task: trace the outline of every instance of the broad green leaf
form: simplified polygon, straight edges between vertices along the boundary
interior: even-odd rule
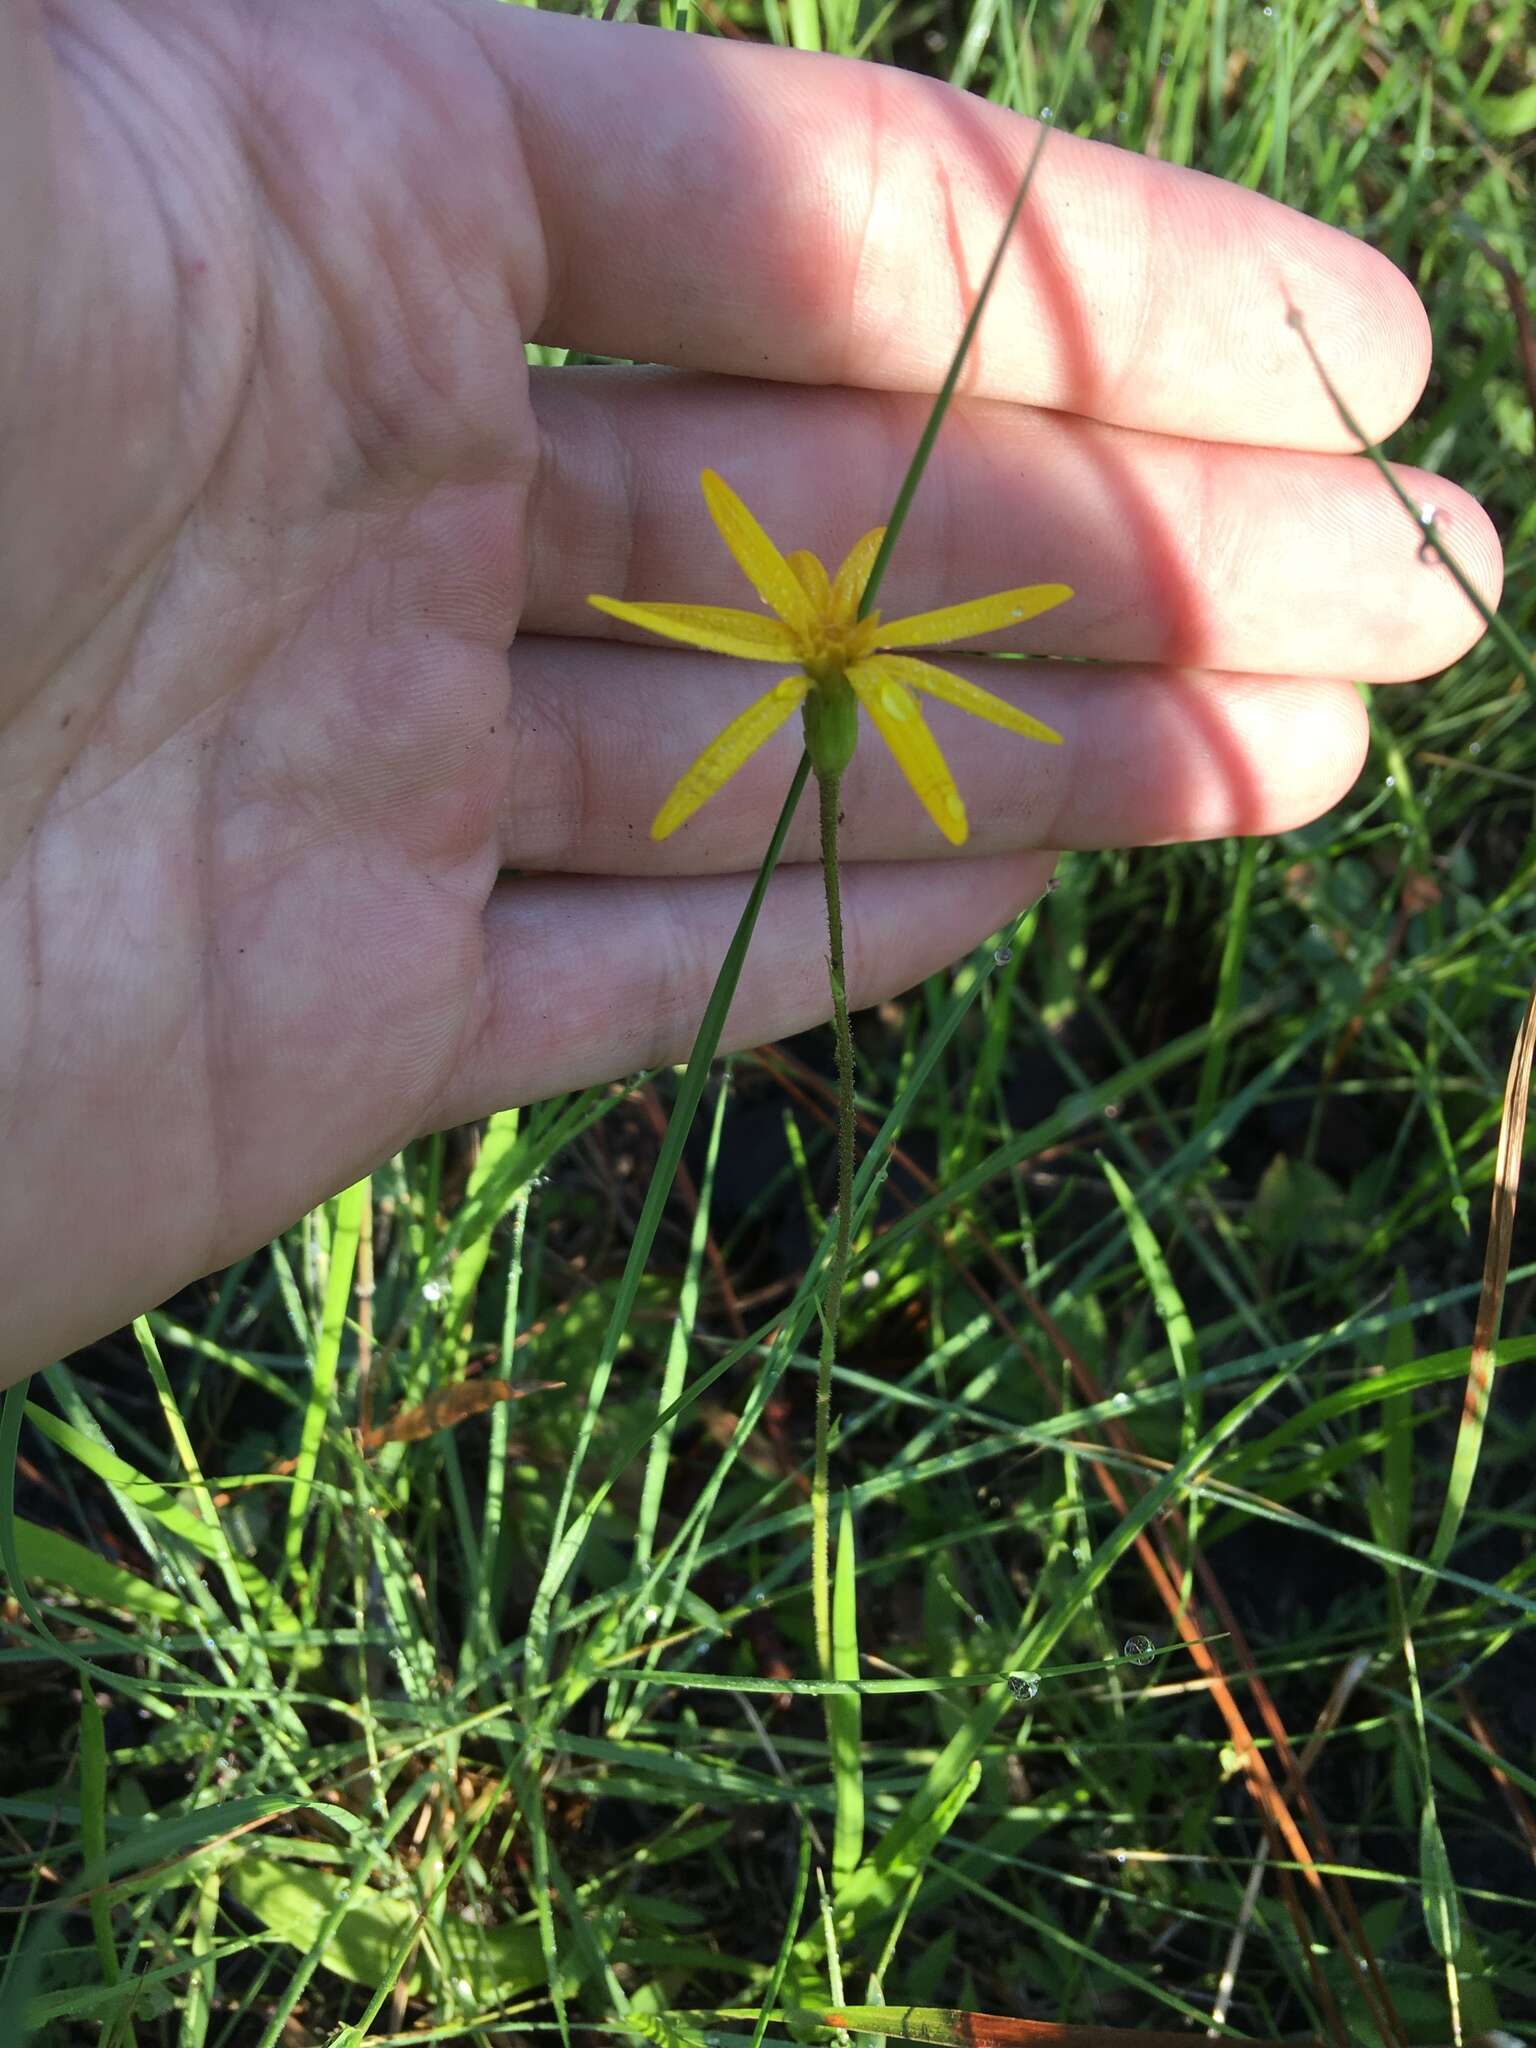
[[[1454,1961],[1460,1950],[1460,1907],[1459,1896],[1434,1802],[1428,1800],[1423,1809],[1420,1831],[1420,1872],[1424,1918],[1431,1943],[1438,1955],[1448,1962]]]
[[[302,1953],[309,1949],[352,1882],[344,1871],[314,1867],[263,1854],[240,1857],[224,1871],[224,1895],[258,1920],[278,1941]],[[538,1931],[535,1927],[480,1928],[448,1916],[433,1930],[453,1969],[473,1986],[478,2000],[489,2005],[543,1985],[547,1979]],[[321,1965],[336,1976],[372,1989],[384,1974],[402,1940],[421,1916],[421,1902],[409,1892],[388,1893],[361,1886],[321,1952]],[[423,1979],[420,1950],[414,1969],[400,1980],[414,1993]]]
[[[15,1524],[18,1557],[27,1578],[63,1589],[85,1603],[140,1615],[191,1630],[203,1625],[194,1610],[178,1595],[127,1569],[111,1563],[87,1547],[58,1532],[17,1517]]]

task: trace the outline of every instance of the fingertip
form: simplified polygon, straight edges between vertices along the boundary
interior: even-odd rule
[[[1489,622],[1457,580],[1441,555],[1452,559],[1489,615],[1498,610],[1504,583],[1503,547],[1498,530],[1485,508],[1462,488],[1428,472],[1398,468],[1398,479],[1420,508],[1420,538],[1398,502],[1383,506],[1380,517],[1394,528],[1398,578],[1409,601],[1398,606],[1386,655],[1368,679],[1393,683],[1434,677],[1467,654],[1482,638]]]
[[[1234,694],[1234,726],[1260,774],[1237,798],[1230,828],[1241,835],[1301,829],[1336,806],[1358,782],[1370,752],[1370,719],[1362,694],[1352,681],[1271,677]]]
[[[1337,409],[1341,401],[1371,445],[1385,443],[1413,413],[1428,382],[1433,356],[1433,334],[1427,310],[1412,280],[1384,253],[1335,229],[1328,247],[1331,269],[1325,279],[1326,295],[1308,308],[1292,301],[1287,291],[1288,322],[1313,357],[1314,374],[1325,380],[1321,394],[1333,413],[1332,431],[1315,442],[1318,447],[1357,451],[1361,443]]]
[[[1384,441],[1409,418],[1422,396],[1429,379],[1433,355],[1433,333],[1427,309],[1412,280],[1381,251],[1360,244],[1367,275],[1360,295],[1364,311],[1358,348],[1360,418],[1372,441]]]

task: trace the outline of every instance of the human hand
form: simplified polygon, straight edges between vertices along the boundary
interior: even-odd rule
[[[782,543],[834,556],[886,513],[1035,136],[1031,124],[922,80],[870,66],[445,0],[13,0],[0,18],[0,438],[0,1132],[0,1368],[13,1379],[256,1245],[418,1133],[686,1052],[796,755],[787,731],[681,833],[657,846],[646,828],[682,766],[764,679],[725,660],[602,634],[587,593],[740,603],[734,567],[708,528],[697,473],[718,466]],[[1337,382],[1377,436],[1408,413],[1427,371],[1427,325],[1406,281],[1365,247],[1239,189],[1056,135],[881,596],[888,613],[1046,579],[1077,595],[1028,631],[1031,650],[1102,665],[958,664],[1065,734],[1050,750],[934,714],[973,820],[963,855],[943,845],[883,750],[865,743],[844,784],[850,998],[866,1005],[943,965],[1033,898],[1059,849],[1277,830],[1325,809],[1359,772],[1366,732],[1352,682],[1432,673],[1471,643],[1478,623],[1344,435],[1284,314],[1294,302]],[[768,900],[726,1034],[738,1046],[807,1027],[828,1012],[813,818],[802,818]],[[1490,599],[1500,578],[1492,529],[1452,486],[1415,478]],[[669,366],[526,375],[527,338]]]

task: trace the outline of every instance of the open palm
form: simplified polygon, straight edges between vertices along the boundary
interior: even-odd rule
[[[686,1051],[795,753],[788,732],[665,847],[645,828],[680,767],[762,681],[715,658],[602,637],[587,592],[739,603],[732,563],[711,541],[695,479],[706,462],[728,475],[783,543],[833,555],[884,514],[1034,136],[1028,123],[923,82],[862,66],[439,0],[13,0],[0,17],[0,544],[0,1296],[11,1304],[0,1360],[13,1378],[249,1248],[420,1131]],[[1427,365],[1424,319],[1405,282],[1370,251],[1245,192],[1055,137],[957,409],[885,586],[906,610],[1037,579],[1071,582],[1079,596],[1034,630],[1030,651],[1099,665],[967,665],[1064,732],[1061,750],[941,727],[975,824],[963,858],[950,853],[873,747],[847,780],[851,996],[865,1003],[938,967],[1032,898],[1057,848],[1273,829],[1325,808],[1358,772],[1364,729],[1350,682],[1427,674],[1465,647],[1476,624],[1345,440],[1283,316],[1290,302],[1374,431],[1389,431],[1415,400]],[[809,1025],[828,1008],[809,818],[770,899],[729,1030],[737,1044]],[[1477,507],[1436,482],[1463,559],[1496,591],[1498,551]],[[527,374],[528,339],[668,366]]]

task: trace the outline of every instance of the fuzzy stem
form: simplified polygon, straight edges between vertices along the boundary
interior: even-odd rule
[[[842,1299],[849,1267],[854,1163],[855,1117],[853,1054],[846,994],[838,851],[840,777],[818,776],[822,863],[826,900],[838,1094],[836,1236],[820,1299],[822,1334],[816,1397],[812,1500],[813,1534],[813,1609],[818,1671],[823,1678],[833,1676],[828,1472],[831,1419],[831,1385]]]

